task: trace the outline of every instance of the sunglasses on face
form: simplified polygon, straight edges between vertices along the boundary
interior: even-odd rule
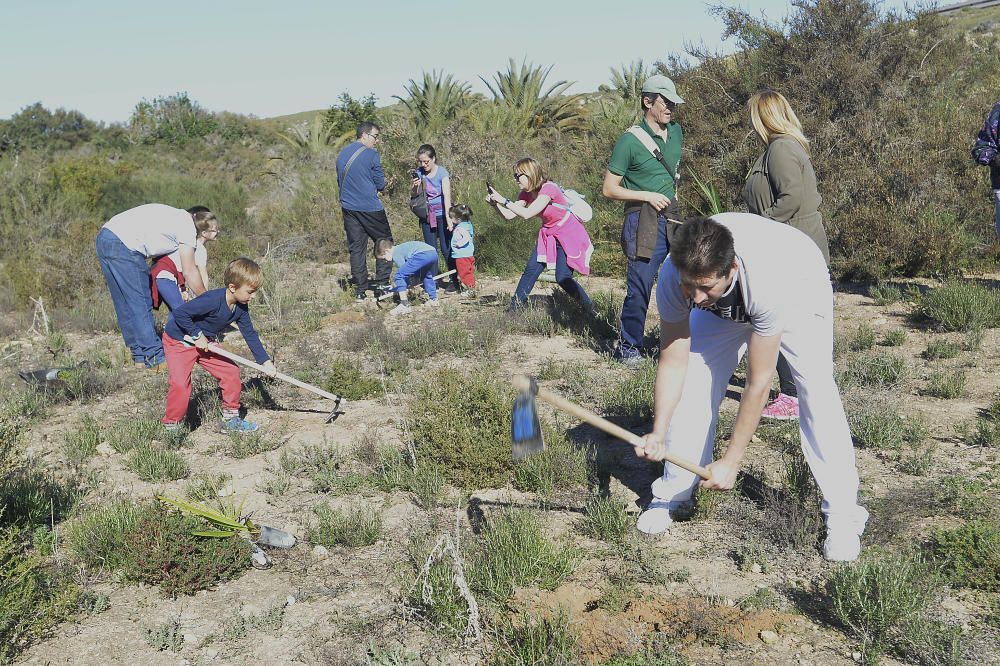
[[[519,180],[521,177],[526,175],[526,174],[519,172],[515,172],[514,171],[513,176],[515,180]]]

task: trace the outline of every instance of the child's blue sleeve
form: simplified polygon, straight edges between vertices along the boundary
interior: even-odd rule
[[[263,346],[258,333],[253,325],[248,308],[245,306],[238,306],[238,314],[236,320],[237,325],[244,339],[252,353],[256,362],[262,364],[271,359],[270,358]]]

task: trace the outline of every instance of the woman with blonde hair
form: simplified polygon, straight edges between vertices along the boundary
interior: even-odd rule
[[[537,280],[547,266],[555,268],[557,283],[590,314],[595,309],[587,292],[573,277],[574,271],[588,276],[593,245],[583,225],[573,213],[560,187],[548,179],[540,163],[530,157],[518,161],[513,168],[513,177],[519,188],[519,195],[513,200],[506,198],[490,185],[487,200],[505,220],[540,218],[542,222],[536,245],[517,286],[509,308],[511,312],[527,304],[528,296]]]
[[[829,247],[821,216],[818,210],[821,200],[809,154],[809,142],[803,133],[801,124],[785,97],[776,91],[766,90],[752,96],[748,102],[749,115],[752,126],[766,147],[749,172],[743,193],[749,212],[795,227],[811,238],[820,249],[825,260],[829,264]],[[790,421],[798,418],[798,399],[788,362],[780,354],[777,365],[779,381],[779,395],[764,408],[763,417]]]

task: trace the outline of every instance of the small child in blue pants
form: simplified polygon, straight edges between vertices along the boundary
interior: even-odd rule
[[[407,292],[411,280],[421,279],[429,298],[425,306],[434,307],[440,305],[437,296],[437,287],[432,273],[438,264],[438,256],[436,250],[430,245],[420,241],[408,241],[395,246],[392,239],[384,238],[376,241],[375,252],[377,258],[392,261],[397,268],[391,289],[399,294],[400,302],[389,314],[394,316],[411,312]]]

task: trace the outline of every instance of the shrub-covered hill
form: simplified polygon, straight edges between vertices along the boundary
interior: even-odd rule
[[[25,306],[33,296],[58,304],[92,289],[100,274],[89,248],[98,227],[112,214],[139,203],[157,201],[180,206],[207,204],[219,213],[224,225],[216,256],[244,253],[323,261],[341,258],[345,250],[332,160],[359,119],[376,116],[384,126],[383,156],[389,181],[385,195],[398,236],[415,237],[418,231],[406,206],[409,170],[417,144],[430,141],[453,176],[456,200],[471,202],[476,213],[478,259],[483,271],[501,274],[517,271],[533,239],[532,225],[513,225],[494,218],[481,202],[486,177],[513,191],[507,175],[511,162],[526,154],[542,159],[555,179],[585,193],[596,206],[591,231],[597,250],[594,261],[597,274],[618,275],[622,260],[618,245],[620,207],[599,197],[600,184],[613,141],[635,117],[642,79],[656,70],[674,77],[687,102],[678,113],[685,130],[681,199],[688,214],[707,208],[695,178],[717,188],[723,209],[740,209],[743,179],[761,147],[746,121],[745,100],[763,87],[777,88],[791,100],[804,124],[819,182],[837,273],[850,277],[930,274],[980,266],[997,258],[986,173],[969,160],[969,146],[995,96],[1000,48],[992,31],[997,9],[947,16],[926,14],[903,16],[880,11],[873,0],[804,0],[782,23],[771,23],[731,7],[712,9],[739,50],[726,56],[695,47],[650,66],[637,61],[613,70],[608,84],[595,93],[577,94],[548,67],[516,62],[482,78],[490,84],[489,95],[471,94],[469,84],[437,71],[409,80],[398,104],[376,109],[373,98],[355,99],[342,94],[326,113],[262,120],[229,113],[210,114],[183,93],[139,102],[127,124],[102,126],[76,112],[33,105],[0,124],[0,302],[5,308]]]

